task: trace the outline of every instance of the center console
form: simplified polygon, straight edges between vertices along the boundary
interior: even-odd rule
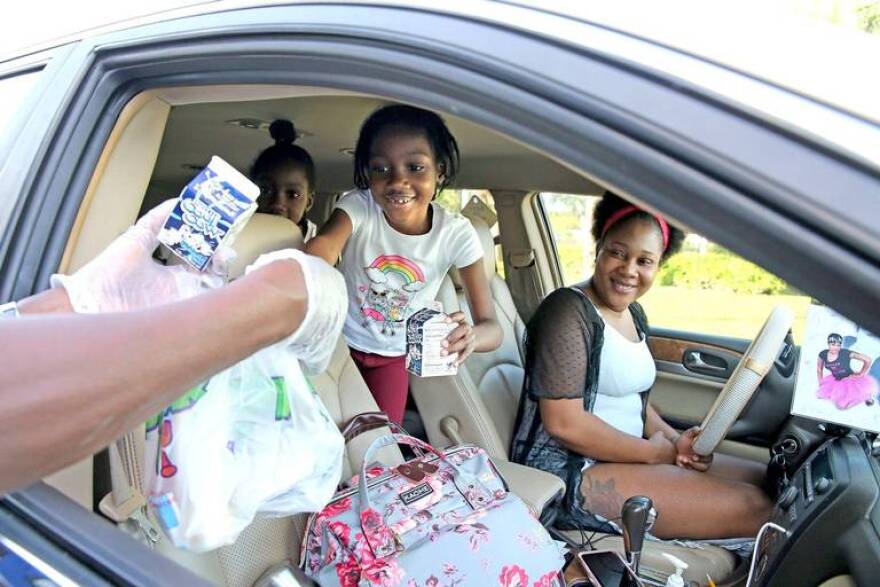
[[[771,518],[773,525],[766,527],[760,536],[755,556],[752,583],[756,586],[814,584],[838,574],[851,574],[860,584],[871,585],[880,577],[880,467],[864,437],[854,434],[829,439],[812,452],[782,483]]]

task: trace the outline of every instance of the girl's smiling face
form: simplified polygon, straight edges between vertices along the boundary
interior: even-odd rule
[[[636,218],[623,221],[612,227],[604,237],[596,261],[596,265],[591,284],[593,290],[601,303],[615,312],[621,312],[650,289],[658,271],[663,249],[662,236],[658,227],[652,221]]]
[[[442,174],[439,168],[432,148],[423,132],[405,127],[389,127],[380,132],[370,146],[368,165],[369,187],[374,199],[383,211],[390,225],[399,232],[406,234],[426,234],[432,225],[429,210]]]
[[[280,166],[271,171],[257,176],[255,180],[260,189],[260,195],[258,199],[258,211],[282,216],[288,218],[296,223],[300,223],[308,207],[311,186],[309,184],[306,172],[301,165],[293,163]]]

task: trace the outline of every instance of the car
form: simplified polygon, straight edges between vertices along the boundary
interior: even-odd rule
[[[800,301],[821,300],[871,332],[880,332],[880,89],[873,77],[849,65],[857,54],[869,65],[878,53],[877,40],[836,38],[815,60],[813,40],[730,13],[708,20],[700,7],[685,15],[654,6],[571,6],[557,2],[334,1],[313,2],[211,3],[125,21],[7,55],[0,62],[0,87],[8,94],[0,153],[0,301],[18,299],[46,288],[50,274],[79,268],[154,203],[174,194],[215,154],[244,172],[268,141],[266,125],[275,118],[292,118],[318,167],[318,199],[309,214],[318,223],[326,219],[339,195],[352,187],[352,150],[361,121],[379,105],[401,102],[435,110],[445,118],[462,146],[462,174],[442,200],[457,210],[475,199],[499,218],[486,246],[499,261],[490,275],[507,336],[501,350],[471,358],[460,386],[441,379],[414,382],[415,408],[431,443],[476,442],[504,464],[522,368],[518,344],[523,325],[546,294],[587,274],[590,256],[572,257],[572,241],[589,251],[585,228],[594,196],[610,188],[730,252],[728,259],[747,259],[785,283]],[[779,501],[773,517],[786,533],[763,545],[755,563],[716,551],[688,554],[698,567],[730,585],[761,585],[872,584],[880,571],[878,446],[871,435],[828,426],[789,415],[799,341],[794,337],[719,450],[775,463],[770,469]],[[252,585],[262,573],[289,558],[297,559],[303,518],[257,522],[232,545],[200,557],[164,547],[149,549],[108,523],[126,490],[119,448],[138,445],[134,434],[106,450],[0,502],[0,540],[60,584],[187,585],[201,583]],[[696,292],[679,313],[655,317],[650,339],[660,375],[650,398],[679,428],[701,422],[759,328],[768,305],[737,319],[745,328],[706,330],[691,318],[713,293]],[[346,390],[358,389],[342,346],[316,388],[341,400],[334,414],[342,422],[364,406]],[[508,463],[503,471],[515,489],[539,506],[560,490],[553,482]],[[447,307],[462,303],[451,278],[440,293]],[[646,560],[648,579],[663,581],[671,569]],[[819,494],[806,474],[816,468],[831,483]],[[118,515],[138,539],[146,526]],[[732,295],[722,307],[734,313],[744,298]],[[347,468],[360,463],[353,447]]]

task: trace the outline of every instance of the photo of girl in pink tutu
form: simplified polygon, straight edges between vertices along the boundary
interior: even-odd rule
[[[844,410],[863,403],[870,405],[874,403],[874,399],[878,392],[878,382],[872,377],[867,375],[873,361],[867,356],[858,352],[843,348],[843,338],[840,334],[833,332],[827,336],[828,349],[819,352],[817,366],[817,374],[819,385],[817,393],[818,398],[831,400],[838,409]],[[852,359],[860,362],[861,366],[858,372],[853,371],[851,364]],[[827,369],[831,374],[825,375]]]

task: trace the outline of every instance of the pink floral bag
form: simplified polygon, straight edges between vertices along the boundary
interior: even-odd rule
[[[375,440],[367,450],[357,486],[338,492],[327,506],[309,519],[301,560],[304,571],[322,586],[440,587],[455,586],[551,587],[564,585],[561,572],[564,563],[562,547],[554,541],[521,500],[513,495],[485,452],[477,446],[463,445],[441,452],[413,437],[392,433]],[[376,449],[397,443],[423,450],[427,454],[395,467],[371,467],[369,476],[366,467]]]

